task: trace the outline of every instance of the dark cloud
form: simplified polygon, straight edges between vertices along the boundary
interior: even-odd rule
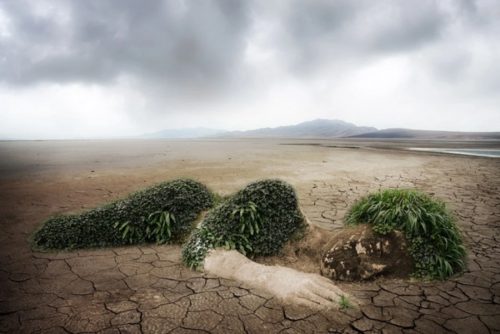
[[[293,68],[301,72],[306,72],[316,69],[321,70],[325,62],[334,62],[357,61],[390,53],[407,52],[418,49],[439,39],[448,22],[447,13],[434,1],[373,1],[367,0],[353,1],[347,0],[331,1],[327,0],[309,1],[296,0],[284,10],[280,7],[268,6],[274,11],[269,20],[279,20],[279,28],[274,39],[280,44],[280,51]]]
[[[497,1],[483,0],[475,1],[467,0],[452,2],[453,6],[449,7],[446,14],[447,22],[445,34],[434,47],[419,54],[419,59],[414,65],[434,80],[448,83],[463,95],[472,95],[490,98],[494,97],[500,86],[500,69],[497,65],[500,58],[500,49],[496,42],[500,33],[500,5]]]
[[[248,23],[245,1],[135,1],[131,0],[109,1],[108,0],[48,2],[46,6],[58,6],[55,11],[48,8],[48,14],[40,15],[30,1],[6,1],[1,4],[11,23],[11,36],[0,40],[0,58],[2,62],[0,78],[4,81],[16,84],[28,84],[44,81],[62,82],[81,81],[99,83],[112,80],[121,75],[131,75],[140,79],[191,85],[213,84],[223,82],[234,73],[244,47],[244,36]]]
[[[52,136],[57,132],[62,137],[76,135],[123,135],[184,126],[211,126],[221,128],[244,128],[285,124],[313,118],[341,118],[364,125],[400,127],[429,127],[429,119],[445,130],[491,129],[499,120],[500,58],[500,5],[498,0],[146,0],[0,0],[0,96],[2,115],[0,131],[13,137],[25,132],[31,138]]]
[[[486,0],[476,2],[467,0],[452,2],[429,0],[408,1],[338,0],[245,1],[239,0],[185,1],[181,0],[161,1],[110,0],[26,1],[0,1],[0,7],[9,21],[9,34],[0,36],[0,80],[7,84],[22,85],[44,82],[65,83],[69,82],[106,83],[126,75],[142,83],[144,89],[159,90],[159,96],[166,87],[178,94],[221,88],[224,93],[250,82],[245,76],[245,52],[254,24],[265,20],[271,28],[266,33],[266,47],[275,51],[284,67],[296,75],[320,73],[325,66],[350,62],[357,66],[375,57],[401,53],[416,54],[430,46],[438,48],[429,58],[430,68],[436,75],[455,80],[460,69],[473,62],[468,51],[448,59],[445,55],[439,55],[439,44],[447,41],[447,35],[457,24],[480,35],[485,30],[498,28],[498,7]],[[450,49],[446,45],[442,53]]]

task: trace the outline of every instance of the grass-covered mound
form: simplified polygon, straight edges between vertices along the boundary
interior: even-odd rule
[[[189,240],[183,248],[183,262],[194,269],[201,264],[208,250],[218,247],[224,247],[228,249],[235,249],[246,255],[272,255],[279,252],[283,246],[294,234],[305,226],[303,217],[299,209],[296,194],[291,185],[279,180],[265,180],[252,183],[232,196],[210,211],[198,229],[194,231]]]
[[[460,233],[454,222],[453,218],[446,208],[444,203],[415,190],[391,189],[368,195],[357,202],[352,206],[345,219],[346,224],[356,224],[365,223],[372,224],[375,232],[382,234],[386,234],[393,230],[398,230],[404,233],[409,245],[409,251],[415,262],[414,276],[422,278],[443,279],[463,270],[465,266],[464,260],[465,252]]]
[[[200,212],[213,205],[213,194],[201,183],[191,180],[180,179],[162,183],[141,191],[132,194],[126,198],[81,214],[57,216],[46,221],[43,225],[33,236],[34,247],[49,249],[65,249],[112,246],[153,242],[164,243],[170,241],[177,241],[191,230],[192,224]]]

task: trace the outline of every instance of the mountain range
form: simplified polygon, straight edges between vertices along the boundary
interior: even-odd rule
[[[304,122],[295,125],[275,127],[276,128],[264,128],[246,131],[235,131],[223,133],[218,136],[223,137],[254,138],[267,138],[271,137],[292,138],[312,138],[316,137],[323,138],[337,138],[354,136],[376,131],[378,129],[371,127],[361,127],[354,124],[339,120],[318,119],[310,121]]]
[[[192,128],[164,130],[142,136],[144,138],[353,138],[376,139],[423,139],[446,140],[500,140],[500,132],[469,132],[419,130],[399,128],[384,129],[380,130],[373,127],[360,126],[340,120],[317,119],[311,121],[303,122],[295,125],[283,126],[271,128],[263,128],[245,131],[228,131],[205,128]]]

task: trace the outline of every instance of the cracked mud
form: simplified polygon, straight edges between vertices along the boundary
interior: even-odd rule
[[[45,333],[302,333],[500,333],[500,164],[499,160],[356,150],[300,147],[253,143],[238,157],[242,143],[224,145],[226,155],[236,157],[229,161],[218,156],[206,158],[203,166],[188,156],[152,162],[152,166],[124,166],[117,162],[104,166],[90,162],[87,170],[40,161],[40,167],[2,177],[0,201],[1,234],[0,303],[0,332]],[[149,184],[181,175],[192,176],[211,186],[214,190],[229,193],[249,181],[268,176],[279,176],[296,186],[303,211],[313,223],[329,229],[341,228],[343,216],[351,203],[368,192],[389,187],[415,187],[445,200],[456,216],[468,250],[467,272],[444,282],[426,282],[381,278],[365,283],[339,283],[340,288],[350,293],[365,304],[360,308],[343,311],[315,311],[305,308],[282,305],[271,296],[235,282],[189,270],[180,263],[180,246],[145,246],[62,252],[39,252],[31,250],[27,239],[36,226],[52,214],[89,208]],[[181,144],[171,144],[173,151],[187,149]]]

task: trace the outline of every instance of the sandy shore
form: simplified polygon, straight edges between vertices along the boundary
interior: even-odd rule
[[[113,141],[66,141],[0,142],[0,239],[1,255],[0,331],[84,331],[95,332],[120,328],[124,331],[156,332],[162,322],[171,324],[170,330],[201,330],[216,331],[230,320],[246,331],[265,328],[270,332],[292,329],[305,332],[309,329],[346,328],[423,332],[433,329],[443,332],[460,332],[466,324],[486,333],[500,329],[500,160],[400,150],[405,147],[432,147],[437,143],[291,140],[172,141],[152,140],[117,140]],[[444,199],[456,215],[470,253],[468,273],[448,282],[430,283],[379,280],[361,285],[353,284],[344,286],[371,305],[354,314],[312,314],[302,317],[288,314],[270,298],[231,283],[201,275],[182,268],[178,261],[178,247],[132,247],[119,250],[105,250],[50,254],[32,253],[27,239],[36,227],[50,215],[78,211],[96,206],[161,181],[178,177],[191,177],[203,182],[219,193],[228,194],[257,179],[282,178],[296,187],[304,211],[312,222],[328,229],[341,228],[344,213],[351,203],[367,192],[388,187],[417,188]],[[217,298],[233,315],[196,306],[195,299]],[[167,322],[158,307],[175,308],[179,313]],[[215,325],[198,320],[214,312]],[[499,148],[498,143],[489,142],[480,147]],[[176,267],[169,275],[160,272]]]

